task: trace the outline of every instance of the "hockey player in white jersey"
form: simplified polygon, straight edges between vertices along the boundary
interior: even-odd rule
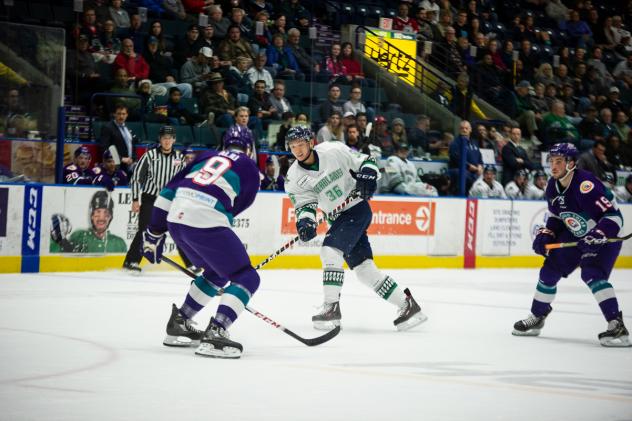
[[[632,174],[627,176],[624,186],[615,187],[614,192],[619,203],[632,203]]]
[[[406,143],[400,143],[396,150],[395,155],[388,157],[385,168],[386,190],[388,192],[405,195],[420,196],[438,196],[437,189],[433,186],[423,182],[419,179],[415,165],[407,159],[409,151],[409,145]]]
[[[372,213],[368,201],[375,192],[379,173],[374,159],[366,155],[352,151],[341,142],[328,142],[314,147],[314,136],[310,129],[295,126],[288,131],[286,138],[287,147],[296,159],[288,171],[285,188],[294,206],[297,220],[296,227],[301,240],[306,243],[317,236],[316,210],[319,206],[325,214],[331,212],[357,190],[363,200],[354,199],[331,221],[321,249],[321,259],[323,267],[324,304],[321,311],[312,317],[315,329],[328,330],[341,324],[340,296],[344,278],[343,262],[346,262],[359,281],[372,289],[382,298],[398,307],[397,316],[393,323],[398,330],[405,330],[424,322],[427,318],[407,288],[403,289],[389,276],[382,273],[375,265],[367,233],[372,219]]]
[[[529,200],[543,200],[544,198],[545,190],[548,182],[548,178],[545,172],[541,170],[536,170],[533,174],[533,182],[528,184],[526,193],[525,198]]]
[[[494,165],[486,165],[483,172],[483,175],[476,180],[469,191],[469,197],[486,198],[501,198],[506,199],[507,197],[502,185],[496,180],[496,175],[497,171]]]

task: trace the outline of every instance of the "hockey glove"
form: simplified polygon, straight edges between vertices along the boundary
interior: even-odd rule
[[[597,253],[602,246],[606,244],[608,239],[605,233],[600,229],[595,228],[590,231],[582,238],[579,241],[577,246],[582,253]]]
[[[363,200],[368,200],[372,197],[375,192],[377,188],[377,180],[378,176],[377,172],[373,169],[368,167],[362,167],[358,173],[350,169],[349,171],[351,175],[356,181],[356,188],[360,195]]]
[[[72,227],[67,217],[62,214],[54,214],[51,218],[51,239],[56,243],[61,244],[72,230]]]
[[[162,257],[166,235],[165,233],[157,234],[152,233],[148,228],[143,232],[142,239],[143,237],[142,252],[143,256],[152,263],[159,263]]]
[[[301,241],[305,242],[309,241],[317,236],[317,225],[315,221],[309,218],[303,218],[298,220],[296,225],[298,234]]]
[[[538,232],[533,242],[532,247],[535,253],[546,257],[548,253],[548,250],[546,250],[546,245],[555,242],[555,236],[554,232],[547,228],[542,227]]]

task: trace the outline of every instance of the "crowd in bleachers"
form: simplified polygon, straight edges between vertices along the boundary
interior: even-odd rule
[[[365,75],[351,43],[332,42],[324,48],[316,49],[309,29],[324,23],[337,28],[341,21],[341,3],[289,0],[170,0],[162,2],[147,0],[94,0],[84,2],[84,10],[68,35],[67,87],[76,104],[92,104],[101,120],[108,121],[122,102],[126,107],[128,126],[143,120],[142,131],[164,124],[177,125],[179,141],[207,147],[221,143],[221,132],[234,123],[250,127],[260,149],[267,149],[266,134],[270,124],[280,125],[276,143],[269,148],[285,152],[284,132],[293,124],[311,125],[318,142],[343,141],[353,148],[384,159],[382,191],[408,194],[445,195],[458,193],[460,144],[467,143],[466,191],[482,196],[480,181],[493,190],[496,172],[484,164],[480,150],[492,150],[496,167],[502,168],[502,192],[517,197],[534,196],[541,183],[539,154],[558,141],[570,141],[585,153],[583,166],[599,173],[601,180],[614,184],[617,170],[632,167],[632,138],[629,121],[632,110],[632,39],[628,30],[632,14],[632,2],[536,0],[432,0],[391,2],[372,0],[365,3],[383,9],[394,8],[393,29],[417,34],[419,55],[456,81],[453,87],[440,83],[432,96],[464,121],[456,134],[431,129],[439,126],[424,114],[411,118],[384,112],[383,104],[371,102],[377,83]],[[447,159],[450,171],[444,176],[425,175],[423,180],[407,165],[410,157]],[[510,116],[508,121],[487,121],[474,100],[476,95]],[[367,24],[364,13],[352,14],[346,22]],[[100,126],[95,124],[97,139],[106,145]],[[275,178],[265,186],[279,186],[277,161]],[[363,2],[346,6],[360,13]],[[101,91],[115,96],[91,97]],[[206,14],[207,20],[197,18],[200,13]],[[310,85],[309,93],[298,91]],[[288,167],[283,158],[279,166]]]

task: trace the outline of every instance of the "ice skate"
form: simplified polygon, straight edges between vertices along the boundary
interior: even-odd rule
[[[328,331],[333,329],[341,324],[341,315],[339,302],[335,302],[333,303],[324,303],[319,313],[312,317],[312,321],[315,329]]]
[[[412,328],[426,321],[429,318],[422,312],[420,307],[413,297],[408,288],[407,287],[404,291],[406,298],[404,303],[398,310],[397,318],[393,322],[398,331],[404,331]]]
[[[142,270],[139,264],[140,263],[132,262],[124,262],[123,267],[124,270],[129,273],[133,275],[140,275],[142,272]]]
[[[185,347],[199,345],[201,339],[204,334],[204,332],[193,327],[194,322],[188,319],[185,319],[180,313],[176,305],[172,303],[172,312],[166,328],[166,336],[162,343],[166,346]]]
[[[527,318],[519,321],[514,324],[514,329],[512,334],[516,336],[538,336],[545,323],[545,319],[552,310],[551,307],[548,312],[541,316],[535,316],[531,312]]]
[[[195,354],[209,357],[218,358],[235,359],[240,358],[243,350],[242,345],[234,341],[230,340],[228,332],[213,319],[212,318],[205,332],[197,349],[196,348]]]
[[[620,311],[617,318],[608,322],[608,326],[606,331],[601,333],[598,335],[601,345],[607,347],[630,347],[632,344],[629,339],[629,333],[623,322],[622,314]]]

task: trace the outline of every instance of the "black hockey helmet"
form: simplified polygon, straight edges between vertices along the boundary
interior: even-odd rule
[[[169,125],[165,125],[160,128],[159,133],[159,138],[164,137],[162,136],[168,135],[175,138],[176,136],[176,131],[174,127]]]
[[[90,218],[95,210],[104,208],[108,210],[112,216],[113,214],[113,210],[114,204],[108,193],[105,191],[97,191],[93,196],[90,202],[89,211],[89,216]]]

